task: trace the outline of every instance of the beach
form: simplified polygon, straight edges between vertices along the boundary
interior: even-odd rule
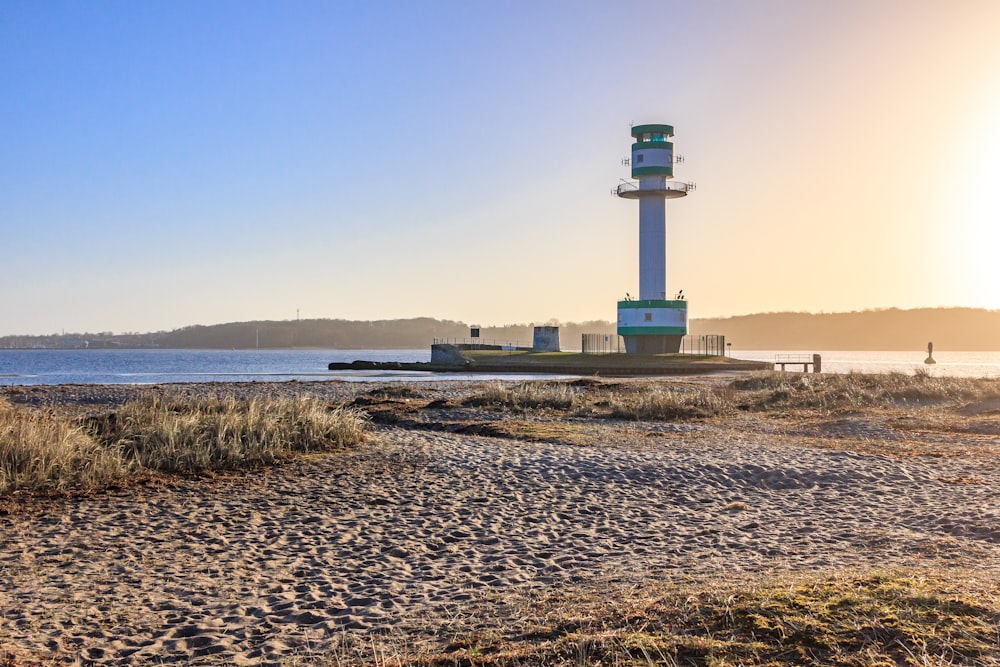
[[[680,380],[544,383],[586,397],[568,408],[479,405],[469,399],[488,389],[476,382],[428,382],[417,387],[343,382],[206,384],[154,388],[59,386],[9,389],[6,397],[16,404],[83,414],[128,400],[137,392],[210,393],[269,396],[307,393],[323,400],[360,406],[371,414],[370,438],[361,447],[258,470],[185,477],[76,497],[30,499],[7,505],[0,519],[0,655],[13,664],[335,664],[398,655],[437,655],[469,650],[468,638],[521,636],[552,624],[547,605],[558,596],[625,602],[638,591],[849,572],[940,570],[990,582],[1000,576],[1000,468],[1000,405],[951,402],[873,410],[794,410],[661,420],[611,419],[602,410],[601,391],[641,392],[666,381],[679,393],[723,389],[732,376],[707,376]]]

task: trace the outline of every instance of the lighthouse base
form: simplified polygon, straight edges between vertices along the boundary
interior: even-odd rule
[[[618,334],[623,336],[627,354],[662,354],[679,352],[683,336],[687,334],[687,301],[683,300],[627,300],[618,302]]]
[[[628,354],[656,354],[679,353],[683,336],[681,335],[623,335],[626,352]]]

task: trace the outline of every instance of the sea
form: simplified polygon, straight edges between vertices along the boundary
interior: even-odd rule
[[[520,374],[485,375],[481,374],[389,371],[328,371],[329,362],[350,362],[355,360],[421,362],[430,361],[430,349],[388,350],[173,350],[163,349],[113,350],[54,350],[0,349],[0,385],[117,384],[160,384],[164,383],[257,381],[262,382],[339,380],[346,381],[402,381],[512,379],[554,378],[563,376]],[[959,352],[935,351],[936,365],[924,365],[925,351],[874,352],[854,351],[821,351],[823,373],[869,373],[898,372],[911,374],[920,370],[935,376],[979,377],[1000,378],[1000,352]],[[794,351],[733,350],[732,357],[773,363],[777,355],[798,354]]]

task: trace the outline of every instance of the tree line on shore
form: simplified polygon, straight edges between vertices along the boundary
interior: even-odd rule
[[[722,334],[739,349],[856,350],[895,350],[924,349],[932,340],[938,350],[1000,350],[1000,310],[961,308],[889,309],[824,314],[804,313],[766,313],[723,318],[691,319],[691,334]],[[239,322],[211,325],[194,325],[166,332],[146,333],[85,333],[0,337],[0,349],[30,348],[39,349],[121,348],[202,349],[278,349],[301,348],[345,349],[423,349],[436,340],[463,340],[471,337],[468,323],[430,318],[410,319],[359,321],[332,319]],[[543,324],[558,325],[563,348],[579,348],[582,333],[616,335],[615,323],[607,321],[564,323],[552,321]],[[531,345],[534,323],[480,327],[480,340],[502,344]]]
[[[926,308],[905,310],[893,308],[884,309],[822,314],[782,312],[757,314],[725,318],[692,320],[691,334],[722,333],[736,348],[748,350],[792,349],[799,350],[924,350],[931,341],[936,349],[954,351],[1000,351],[1000,310],[968,308]]]

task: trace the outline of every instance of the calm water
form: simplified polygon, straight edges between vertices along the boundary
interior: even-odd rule
[[[338,379],[348,381],[397,380],[416,381],[442,379],[441,375],[425,372],[345,371],[327,371],[329,362],[350,362],[356,360],[417,362],[430,362],[430,348],[418,350],[21,350],[0,350],[0,385],[71,384],[150,384],[186,382],[273,381],[310,381]],[[485,375],[447,374],[446,379],[485,379]],[[509,379],[528,379],[541,376],[512,374],[502,376]]]
[[[900,372],[910,374],[919,369],[928,371],[932,376],[977,377],[1000,378],[1000,352],[952,352],[935,350],[934,357],[937,363],[933,365],[925,365],[926,351],[800,351],[775,351],[734,350],[732,356],[743,359],[773,362],[776,355],[820,353],[822,358],[822,369],[824,373],[847,373],[852,372],[873,373]]]
[[[490,377],[525,379],[543,376],[521,375],[488,376],[469,374],[447,374],[371,371],[327,371],[327,364],[333,361],[348,362],[355,360],[429,362],[429,349],[417,350],[249,350],[235,351],[213,350],[0,350],[0,385],[65,384],[145,384],[179,382],[266,381],[308,381],[337,379],[349,381],[382,380],[484,379]],[[924,352],[822,352],[824,372],[878,372],[895,371],[907,373],[926,368],[933,374],[969,377],[1000,377],[1000,352],[936,352],[937,366],[924,366]],[[773,361],[777,352],[733,350],[733,356],[744,359]]]

